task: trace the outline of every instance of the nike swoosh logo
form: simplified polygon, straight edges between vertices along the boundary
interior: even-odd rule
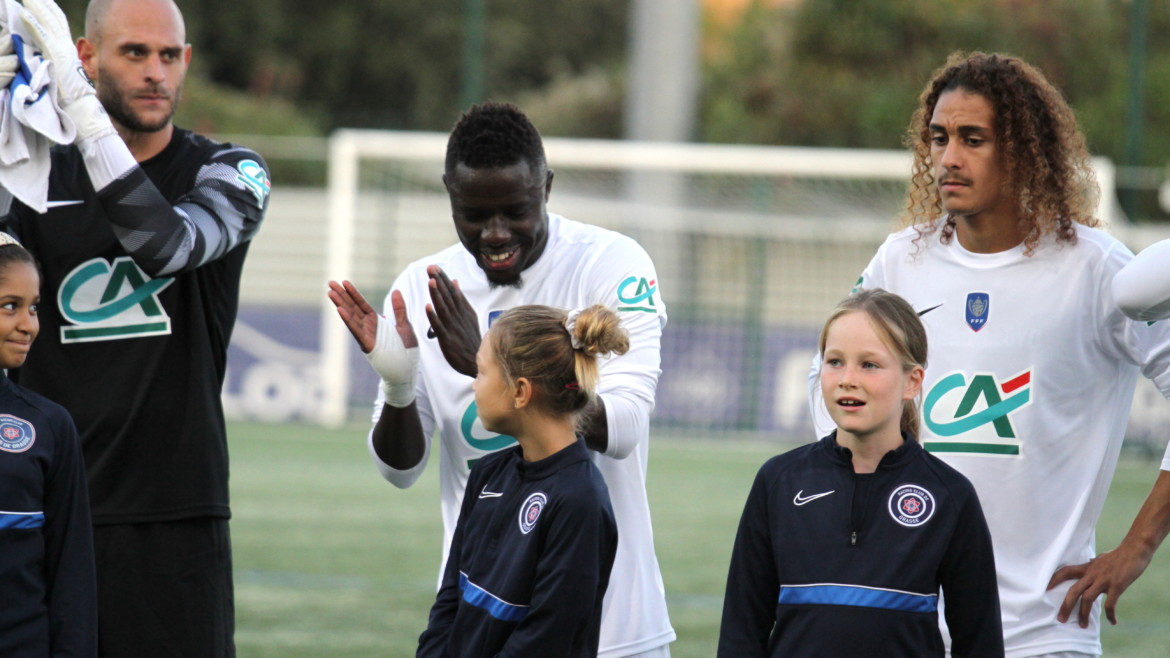
[[[502,496],[504,494],[501,492],[493,492],[489,491],[484,488],[481,492],[478,497],[481,499],[488,498],[497,498]]]
[[[48,201],[46,204],[48,208],[63,207],[63,206],[80,205],[84,204],[86,202],[83,200],[63,200],[59,201]]]
[[[426,334],[428,339],[435,339],[436,337],[433,327],[428,327]]]
[[[923,310],[918,312],[917,315],[920,317],[942,306],[944,304],[940,303],[940,304],[934,306]]]
[[[794,504],[797,506],[802,506],[812,501],[835,493],[835,490],[825,492],[811,495],[806,497],[802,496],[803,490],[799,491],[793,499]]]

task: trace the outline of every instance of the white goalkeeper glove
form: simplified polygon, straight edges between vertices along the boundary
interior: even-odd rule
[[[59,106],[76,125],[77,141],[101,138],[116,132],[105,110],[96,96],[96,90],[86,74],[77,54],[77,50],[70,33],[67,18],[59,7],[51,0],[24,0],[21,17],[30,34],[30,38],[52,64]]]
[[[419,347],[406,348],[393,321],[379,314],[374,348],[365,355],[370,364],[382,379],[382,388],[387,405],[400,408],[405,407],[414,401],[416,395],[415,386],[418,371]]]

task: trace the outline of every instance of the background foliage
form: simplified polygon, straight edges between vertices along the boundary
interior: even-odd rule
[[[1040,66],[1073,102],[1095,153],[1123,160],[1126,131],[1130,0],[694,0],[704,5],[700,110],[694,138],[699,141],[794,145],[896,148],[925,79],[955,50],[1007,51]],[[460,113],[464,11],[471,0],[266,0],[179,0],[196,53],[192,74],[199,82],[199,104],[184,107],[181,121],[223,133],[324,134],[340,126],[445,131]],[[484,8],[484,92],[487,98],[520,102],[549,136],[621,137],[630,0],[481,0]],[[1159,37],[1170,31],[1170,1],[1146,0],[1149,10],[1145,83],[1145,136],[1137,164],[1163,166],[1170,148],[1170,40]],[[87,0],[60,0],[78,32]]]

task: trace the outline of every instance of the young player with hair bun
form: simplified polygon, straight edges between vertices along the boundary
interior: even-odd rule
[[[0,592],[4,593],[0,613],[0,656],[97,656],[97,595],[90,513],[79,435],[71,418],[63,407],[9,380],[5,374],[0,374]],[[32,255],[6,233],[0,233],[0,369],[20,368],[39,330],[40,275]]]
[[[523,656],[594,657],[598,651],[602,604],[616,552],[618,534],[607,486],[578,433],[578,421],[595,397],[599,379],[598,356],[626,353],[630,341],[615,312],[600,304],[569,313],[549,306],[527,305],[508,310],[495,321],[476,354],[477,373],[473,386],[478,416],[487,430],[514,437],[519,445],[482,457],[471,470],[440,589],[418,648],[417,656]]]
[[[938,620],[939,590],[945,595],[945,616],[952,636],[952,657],[1005,655],[991,537],[973,486],[963,475],[923,449],[916,439],[919,415],[915,401],[921,391],[927,357],[926,331],[912,307],[897,295],[876,289],[861,291],[843,300],[825,323],[819,342],[821,361],[820,388],[837,429],[820,440],[768,460],[760,469],[746,503],[734,546],[726,589],[718,655],[730,658],[761,656],[944,656],[944,647]]]

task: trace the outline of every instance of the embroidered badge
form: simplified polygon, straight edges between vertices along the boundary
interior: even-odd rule
[[[892,518],[901,525],[908,527],[915,527],[926,523],[933,515],[936,505],[932,494],[922,487],[912,484],[906,484],[898,486],[891,495],[888,502],[888,509]]]
[[[0,414],[0,449],[7,452],[18,453],[28,450],[35,441],[35,429],[31,423],[21,418],[8,414]]]
[[[530,495],[525,501],[521,507],[518,521],[520,530],[523,534],[527,534],[532,531],[543,509],[547,503],[547,498],[545,494],[541,492],[537,492]]]
[[[989,305],[989,297],[988,293],[974,292],[968,294],[966,304],[966,319],[967,323],[972,330],[978,332],[984,327],[988,319]]]

